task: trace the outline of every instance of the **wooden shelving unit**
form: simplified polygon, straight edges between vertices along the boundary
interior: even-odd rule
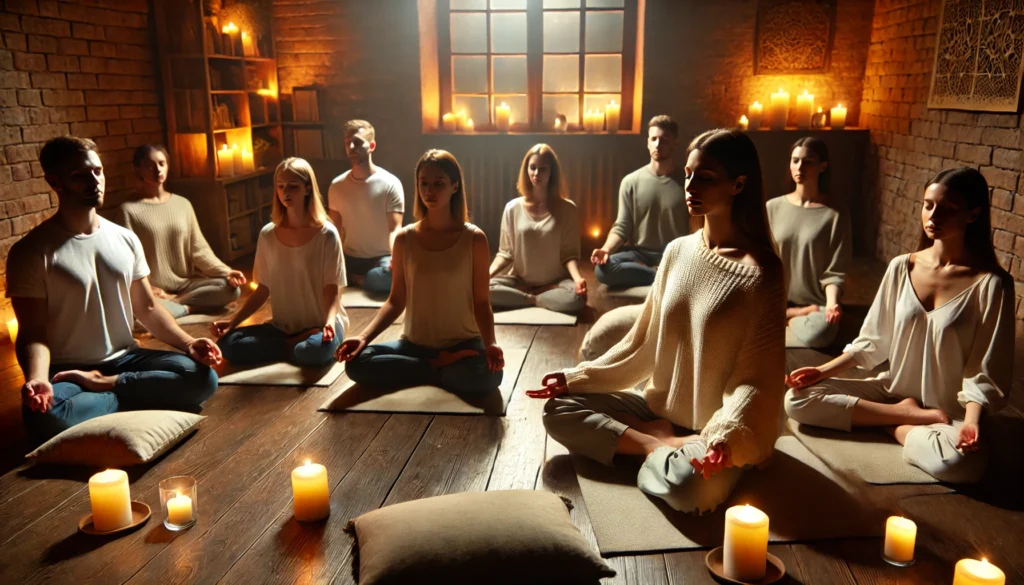
[[[219,17],[203,13],[203,0],[155,0],[154,7],[164,91],[168,148],[171,157],[168,189],[187,198],[192,202],[204,234],[217,254],[228,262],[253,252],[260,229],[269,221],[274,188],[272,174],[285,152],[274,45],[269,25],[266,32],[242,31],[225,34]],[[243,169],[220,168],[217,153],[226,146],[252,152],[252,163],[241,165]],[[251,37],[243,41],[243,32]]]

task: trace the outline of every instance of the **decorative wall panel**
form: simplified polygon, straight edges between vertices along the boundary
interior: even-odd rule
[[[758,4],[757,25],[755,40],[755,74],[791,74],[824,73],[829,65],[833,34],[835,27],[835,5],[833,0],[763,0]]]

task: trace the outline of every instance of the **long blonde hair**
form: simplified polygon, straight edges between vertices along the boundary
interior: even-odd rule
[[[532,186],[529,176],[529,162],[532,156],[537,155],[548,162],[551,170],[547,190],[548,197],[556,196],[564,199],[568,197],[562,181],[562,172],[560,162],[554,149],[545,143],[539,143],[528,150],[522,161],[517,187],[519,194],[524,197],[532,192]]]
[[[423,154],[417,163],[415,169],[415,175],[416,195],[414,209],[414,217],[418,220],[424,219],[427,215],[427,207],[423,204],[420,192],[418,175],[422,167],[428,164],[435,165],[442,170],[452,184],[458,184],[458,188],[451,196],[449,204],[451,216],[458,221],[469,222],[469,217],[465,184],[462,170],[456,158],[450,152],[439,149],[432,149]]]
[[[272,222],[278,226],[282,224],[286,218],[286,208],[281,204],[277,191],[277,184],[280,174],[285,171],[289,171],[302,179],[305,183],[308,190],[305,199],[305,210],[314,225],[323,226],[328,219],[314,172],[309,162],[304,159],[296,157],[289,157],[280,162],[274,173],[274,193],[271,218]]]

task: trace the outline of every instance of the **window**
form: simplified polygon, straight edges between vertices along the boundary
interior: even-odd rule
[[[604,111],[613,100],[620,106],[619,129],[630,130],[632,125],[637,68],[637,30],[641,0],[437,0],[437,33],[438,121],[444,113],[465,111],[478,130],[495,128],[496,109],[504,103],[510,109],[511,129],[521,131],[553,130],[556,117],[564,115],[570,128],[579,128],[587,111]]]

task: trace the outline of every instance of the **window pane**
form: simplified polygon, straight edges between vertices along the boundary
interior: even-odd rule
[[[588,92],[621,92],[621,55],[603,56],[595,56],[589,55],[585,57],[584,90]]]
[[[479,13],[455,13],[450,15],[451,31],[451,49],[453,53],[487,53],[486,28],[486,15]]]
[[[579,106],[578,95],[543,95],[543,123],[546,129],[552,129],[555,118],[558,114],[566,115],[567,124],[579,124]]]
[[[498,13],[491,15],[491,52],[496,53],[527,53],[527,19],[525,13]]]
[[[584,111],[588,111],[592,110],[605,112],[609,103],[613,100],[618,104],[622,103],[620,94],[586,94],[584,97]]]
[[[480,56],[454,56],[453,61],[453,88],[455,93],[487,93],[487,68],[486,57]]]
[[[528,105],[527,95],[501,95],[495,94],[493,100],[494,108],[491,109],[492,117],[495,108],[502,103],[508,104],[510,111],[510,125],[514,126],[518,124],[529,124]]]
[[[577,8],[581,7],[580,0],[544,0],[543,5],[543,9]]]
[[[543,36],[544,40],[543,49],[546,52],[564,53],[569,52],[579,52],[580,12],[545,12],[543,16]]]
[[[624,8],[624,0],[587,0],[587,7],[592,8]]]
[[[579,55],[545,55],[543,63],[543,91],[552,93],[575,92],[579,90]]]
[[[588,12],[586,18],[586,52],[622,52],[623,36],[623,13],[619,11],[610,12]]]
[[[527,93],[527,58],[522,56],[493,57],[493,75],[494,93]]]
[[[450,0],[450,10],[486,10],[486,0]]]
[[[453,111],[457,113],[462,109],[466,110],[468,118],[473,119],[474,123],[477,127],[490,124],[488,101],[488,96],[473,96],[453,95]]]
[[[526,10],[527,6],[527,0],[490,0],[490,8],[494,10]]]

